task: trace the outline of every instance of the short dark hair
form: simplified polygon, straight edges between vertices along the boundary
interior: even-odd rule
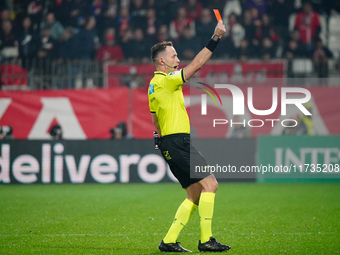
[[[159,53],[165,50],[167,46],[173,46],[173,43],[170,41],[162,41],[162,42],[155,44],[151,49],[151,60],[155,63],[156,63],[158,55],[159,55]]]

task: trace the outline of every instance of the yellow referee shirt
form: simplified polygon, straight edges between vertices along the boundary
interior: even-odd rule
[[[148,92],[149,102],[149,106],[151,113],[155,113],[157,116],[162,135],[163,136],[179,133],[185,133],[190,134],[190,129],[189,118],[187,112],[185,108],[184,99],[182,91],[182,86],[186,81],[184,77],[183,69],[167,74],[160,71],[156,71],[154,76],[150,82]]]

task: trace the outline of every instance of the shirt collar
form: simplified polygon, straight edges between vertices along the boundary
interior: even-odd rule
[[[161,71],[155,71],[154,74],[157,75],[161,75],[166,76],[167,74]]]

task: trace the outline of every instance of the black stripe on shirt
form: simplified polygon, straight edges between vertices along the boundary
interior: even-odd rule
[[[184,69],[181,69],[181,76],[184,83],[186,82],[185,78],[184,77]]]
[[[166,74],[159,72],[155,72],[155,75],[159,74],[160,75],[166,76]]]

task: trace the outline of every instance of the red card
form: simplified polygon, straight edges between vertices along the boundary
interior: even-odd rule
[[[214,12],[217,20],[218,21],[222,20],[220,13],[218,9],[213,9]]]

